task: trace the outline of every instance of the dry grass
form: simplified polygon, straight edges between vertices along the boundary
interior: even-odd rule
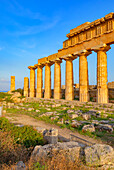
[[[12,135],[11,134],[7,132],[0,132],[0,169],[6,169],[8,168],[9,170],[9,166],[16,163],[17,162],[21,160],[24,162],[28,161],[28,160],[30,157],[31,152],[33,148],[28,148],[28,149],[23,146],[19,144],[17,144],[14,142],[14,138],[10,136]]]
[[[24,161],[26,166],[26,170],[93,170],[93,168],[87,167],[84,166],[81,162],[77,161],[73,162],[74,161],[69,161],[65,156],[63,153],[61,153],[56,154],[58,153],[54,154],[53,155],[51,158],[49,156],[47,159],[43,158],[39,158],[36,162],[32,160],[27,161],[28,157],[26,157],[26,155],[20,156],[23,156],[19,158],[22,158],[20,159]],[[0,170],[15,170],[15,166],[16,162],[12,160],[12,162],[13,164],[10,163],[10,165],[4,164],[1,166]],[[21,151],[22,150],[18,151],[21,152]],[[14,158],[13,156],[12,159]]]
[[[48,159],[43,158],[39,158],[37,161],[37,162],[32,161],[34,160],[30,160],[28,166],[30,167],[27,167],[31,170],[91,170],[94,168],[86,167],[85,167],[83,163],[77,160],[73,162],[74,161],[69,160],[68,157],[67,157],[62,153],[55,153],[51,154],[54,156],[50,157],[46,158]]]

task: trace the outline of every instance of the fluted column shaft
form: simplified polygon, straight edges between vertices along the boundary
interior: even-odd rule
[[[42,70],[43,66],[38,66],[37,69],[37,93],[36,97],[38,98],[42,98],[43,93],[42,90],[43,83],[42,74]]]
[[[106,52],[110,49],[110,46],[106,46],[106,47],[101,48],[97,50],[96,49],[97,55],[97,102],[100,103],[108,103],[108,94],[107,79],[107,56]]]
[[[65,93],[65,99],[68,100],[73,100],[74,99],[74,95],[73,80],[73,66],[72,59],[68,59],[70,58],[64,60],[66,60],[66,78]]]
[[[30,66],[28,67],[30,70],[30,92],[29,97],[35,97],[35,71],[36,67],[34,66]]]
[[[51,65],[48,63],[46,63],[45,68],[45,89],[44,98],[47,99],[51,98]]]
[[[15,90],[15,76],[11,76],[11,83],[10,90],[13,91]]]
[[[28,77],[24,77],[24,96],[27,97],[28,97],[29,91],[29,81]]]
[[[57,60],[56,62],[55,60],[54,73],[54,99],[60,99],[61,97],[61,60]]]
[[[90,53],[91,55],[91,52],[87,52],[80,54],[79,61],[79,98],[80,102],[88,102],[89,100],[89,94],[88,89],[89,85],[88,74],[88,66],[87,57]]]

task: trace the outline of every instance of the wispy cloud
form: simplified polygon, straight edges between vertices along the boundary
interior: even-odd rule
[[[25,17],[29,19],[35,20],[38,20],[37,24],[33,20],[33,26],[29,25],[29,22],[26,22],[26,19],[24,24],[20,22],[22,21],[20,20],[15,20],[9,17],[8,21],[9,19],[12,28],[14,29],[10,30],[7,30],[7,26],[6,29],[4,31],[4,35],[5,33],[12,36],[16,36],[31,35],[37,34],[46,30],[53,28],[60,20],[59,16],[54,16],[50,18],[46,17],[48,16],[42,15],[42,14],[38,12],[34,12],[29,9],[26,8],[21,5],[15,0],[4,0],[7,5],[8,10],[12,13],[16,15],[21,17]],[[31,24],[31,20],[30,21]]]
[[[10,83],[8,82],[10,81],[3,78],[0,79],[0,84],[6,83]]]
[[[36,40],[31,40],[31,42],[24,41],[23,44],[24,47],[28,49],[32,49],[36,47],[36,43],[34,41]]]
[[[5,47],[0,47],[0,51],[2,51],[4,48]]]
[[[41,32],[45,31],[54,27],[59,21],[59,19],[54,19],[51,23],[51,21],[47,23],[42,23],[41,25],[29,26],[21,26],[17,29],[19,29],[19,31],[15,31],[11,32],[12,31],[9,32],[8,30],[9,35],[16,36],[31,35],[37,34]]]
[[[47,19],[47,17],[38,12],[33,12],[29,9],[28,8],[24,8],[20,3],[15,0],[6,0],[4,1],[8,4],[7,7],[8,5],[8,10],[18,16],[20,16],[29,18],[43,21]]]

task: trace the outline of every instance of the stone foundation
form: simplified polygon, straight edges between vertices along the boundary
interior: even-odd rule
[[[90,101],[95,102],[97,102],[97,89],[92,88],[94,89],[89,89],[88,91],[90,99]],[[108,98],[110,103],[114,103],[114,88],[112,89],[108,89]],[[79,89],[74,89],[74,100],[79,100]],[[61,99],[65,99],[65,89],[61,89]],[[54,89],[51,89],[51,98],[54,98]],[[44,88],[42,92],[42,96],[44,99]],[[95,87],[94,85],[93,87]]]

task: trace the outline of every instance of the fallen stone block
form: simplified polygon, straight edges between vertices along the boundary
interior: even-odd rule
[[[50,144],[56,144],[58,141],[58,129],[51,128],[49,131],[48,129],[44,135],[44,139]]]
[[[87,165],[92,166],[97,166],[104,165],[108,163],[112,163],[113,165],[114,161],[114,151],[112,147],[108,145],[100,144],[96,144],[90,147],[86,147],[84,151],[85,153],[85,160]]]
[[[82,129],[83,133],[84,131],[95,132],[95,128],[94,125],[90,124],[92,125],[84,125]]]
[[[63,154],[66,158],[67,159],[71,161],[74,161],[79,160],[80,154],[82,147],[79,143],[75,142],[65,142],[61,143],[59,142],[56,144],[48,144],[43,146],[39,145],[35,147],[32,153],[31,158],[31,159],[35,161],[39,160],[39,158],[41,158],[45,159],[49,157],[52,157],[55,152],[56,154],[59,153]]]

